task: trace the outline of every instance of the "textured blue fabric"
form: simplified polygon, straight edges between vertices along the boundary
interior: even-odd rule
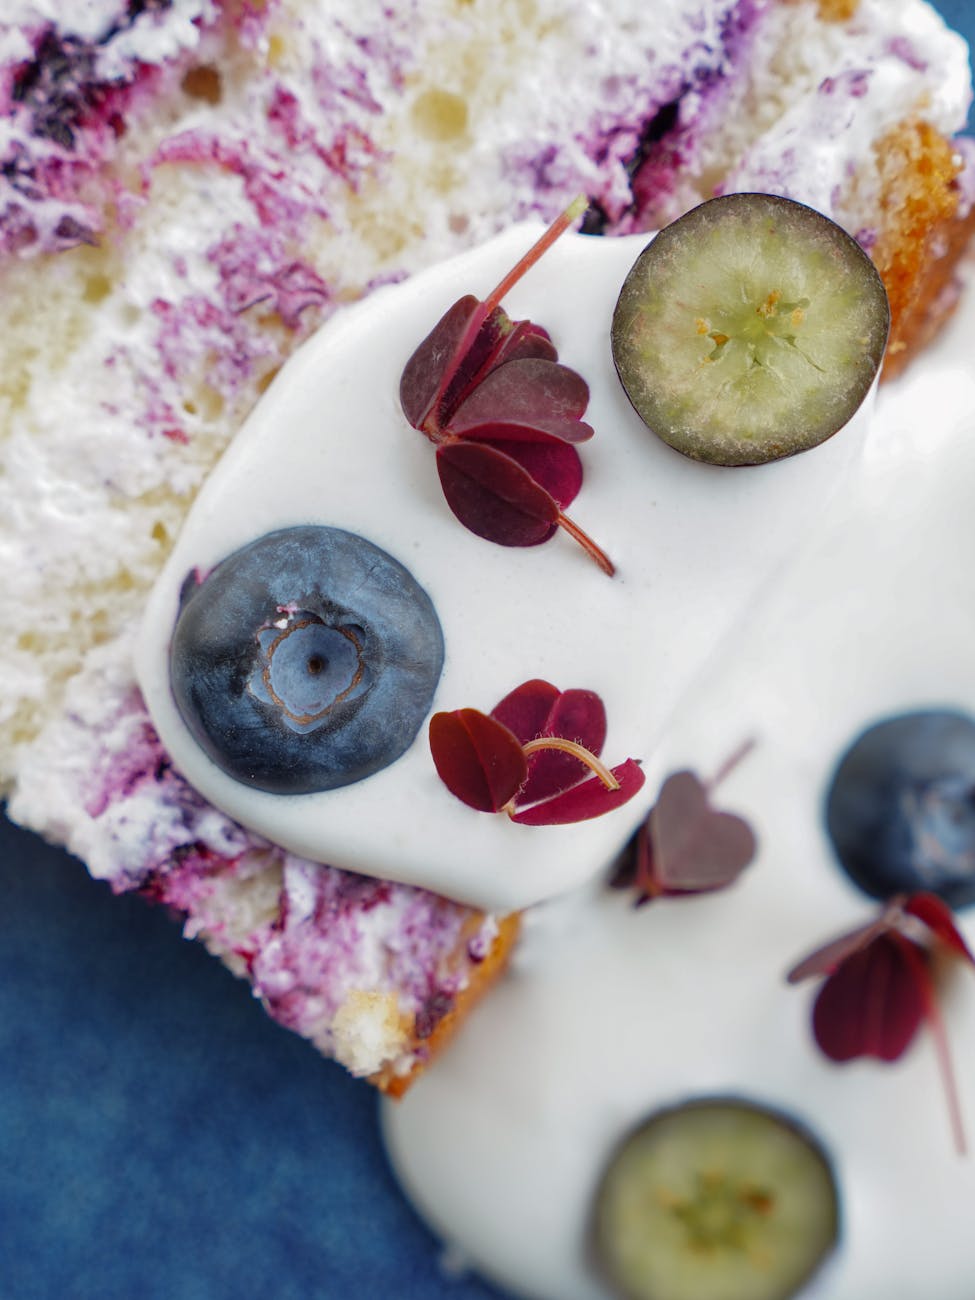
[[[376,1095],[262,1014],[245,983],[234,979],[198,945],[183,940],[169,915],[136,897],[113,897],[107,887],[91,880],[77,861],[0,820],[0,1272],[0,1300],[341,1300],[347,1297],[408,1300],[488,1300],[497,1293],[474,1281],[456,1282],[440,1276],[437,1245],[400,1197],[386,1165],[375,1122]]]
[[[398,1194],[376,1133],[376,1096],[261,1014],[244,983],[235,980],[195,944],[183,942],[169,917],[135,897],[115,898],[66,855],[0,820],[0,1254],[0,1300],[462,1300],[492,1300],[498,1293],[472,1279],[457,1281],[440,1275],[437,1245]],[[938,7],[951,24],[975,42],[975,0],[942,0]]]

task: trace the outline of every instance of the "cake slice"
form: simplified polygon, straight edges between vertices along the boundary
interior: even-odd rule
[[[179,912],[185,928],[248,980],[270,1013],[356,1072],[400,1089],[503,963],[518,923],[414,886],[372,879],[290,854],[217,812],[185,781],[160,743],[135,683],[132,645],[143,607],[198,489],[287,356],[342,306],[530,217],[550,220],[580,190],[591,199],[585,229],[605,236],[653,229],[716,192],[753,189],[784,193],[825,211],[859,239],[885,276],[894,318],[889,367],[902,366],[952,307],[954,265],[973,220],[967,143],[957,140],[971,96],[966,48],[920,0],[819,4],[809,0],[689,0],[650,22],[640,4],[613,0],[610,22],[586,4],[361,4],[351,16],[299,0],[256,6],[196,0],[154,4],[103,0],[54,23],[43,5],[23,0],[0,28],[0,244],[6,317],[0,383],[5,591],[0,773],[12,818],[69,847],[116,890],[138,890]]]

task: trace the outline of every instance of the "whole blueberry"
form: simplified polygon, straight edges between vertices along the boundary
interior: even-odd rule
[[[975,902],[975,720],[963,713],[945,710],[923,710],[885,719],[862,733],[841,758],[826,796],[826,825],[841,864],[854,881],[871,896],[883,899],[899,892],[932,891],[956,909]]]
[[[201,747],[220,768],[239,781],[276,794],[304,794],[354,783],[388,766],[409,747],[429,710],[443,664],[443,636],[431,599],[402,564],[364,538],[336,528],[307,525],[269,533],[230,555],[201,580],[193,572],[184,585],[170,652],[170,681],[179,713]]]

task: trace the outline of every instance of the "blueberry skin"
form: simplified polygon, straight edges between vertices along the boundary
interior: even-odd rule
[[[270,533],[241,548],[216,566],[202,581],[192,572],[184,584],[170,652],[170,681],[177,707],[188,729],[215,764],[242,783],[277,794],[307,794],[352,784],[390,765],[409,747],[429,710],[442,668],[444,649],[441,627],[430,598],[402,564],[364,538],[337,528],[307,525]]]
[[[874,898],[884,899],[901,892],[925,890],[938,894],[951,907],[960,908],[975,902],[975,720],[963,713],[929,709],[885,719],[860,735],[840,760],[826,797],[826,826],[841,865],[857,885]]]

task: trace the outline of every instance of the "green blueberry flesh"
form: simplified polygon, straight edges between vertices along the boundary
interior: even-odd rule
[[[631,1300],[788,1300],[799,1292],[833,1248],[838,1232],[838,1198],[830,1166],[818,1145],[792,1121],[768,1109],[736,1099],[699,1099],[654,1114],[625,1137],[610,1158],[597,1193],[593,1223],[596,1264],[615,1295]]]
[[[618,374],[631,403],[649,428],[672,447],[694,459],[729,466],[765,463],[812,448],[842,429],[865,399],[882,362],[889,329],[889,307],[882,279],[859,243],[821,213],[791,200],[766,194],[733,194],[707,201],[662,230],[641,253],[624,282],[612,323],[612,350]]]

